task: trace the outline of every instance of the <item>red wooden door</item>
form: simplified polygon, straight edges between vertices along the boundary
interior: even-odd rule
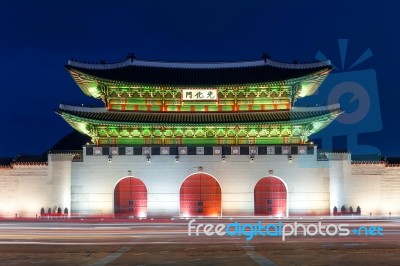
[[[219,184],[213,176],[203,173],[198,173],[188,177],[183,183],[180,189],[180,212],[181,216],[189,217],[192,216],[221,216],[221,189]]]
[[[258,215],[284,216],[286,216],[287,202],[287,191],[285,186],[283,182],[279,179],[275,177],[264,177],[257,183],[254,190],[254,194],[255,214]]]
[[[132,216],[137,217],[145,217],[147,213],[147,189],[144,183],[140,179],[133,177],[127,177],[118,182],[115,188],[114,193],[114,210],[115,216],[120,217],[128,217]]]

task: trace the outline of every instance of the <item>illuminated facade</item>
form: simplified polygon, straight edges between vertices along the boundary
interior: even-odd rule
[[[283,64],[268,59],[257,61],[230,63],[172,63],[141,61],[135,60],[131,57],[121,63],[111,64],[86,64],[70,61],[66,68],[85,94],[103,100],[105,108],[84,108],[61,105],[58,112],[69,124],[79,131],[90,136],[96,145],[112,144],[121,145],[203,145],[300,144],[306,143],[308,136],[323,128],[339,114],[340,110],[337,105],[324,108],[293,108],[296,99],[312,95],[332,69],[329,62],[323,62],[308,64]]]
[[[386,175],[389,170],[385,164],[369,165],[380,174],[359,173],[369,168],[351,163],[349,154],[320,154],[312,143],[308,143],[309,136],[325,127],[342,112],[338,105],[319,107],[295,107],[296,100],[313,94],[333,68],[328,61],[308,64],[290,64],[275,62],[268,58],[257,61],[222,63],[178,63],[143,61],[130,57],[123,62],[112,64],[88,64],[69,61],[66,69],[86,95],[103,100],[104,108],[61,105],[57,111],[72,127],[91,137],[93,143],[84,146],[82,152],[50,152],[47,163],[35,164],[15,163],[0,169],[3,176],[0,181],[18,194],[18,203],[8,204],[9,197],[0,198],[0,214],[7,215],[18,212],[22,215],[36,213],[42,208],[67,207],[70,215],[85,216],[128,217],[247,216],[329,215],[335,206],[340,209],[342,205],[362,208],[363,212],[383,213],[389,209],[392,213],[400,212],[393,202],[399,202],[400,182]],[[19,188],[34,175],[37,187]],[[38,194],[28,207],[19,202]],[[18,186],[12,180],[12,175],[19,176]],[[390,182],[393,191],[386,191]],[[31,169],[41,169],[37,173]]]

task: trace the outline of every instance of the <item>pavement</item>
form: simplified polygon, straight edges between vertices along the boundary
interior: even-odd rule
[[[368,263],[374,265],[400,265],[400,217],[297,217],[270,219],[258,217],[230,217],[207,219],[208,218],[182,219],[176,217],[172,219],[121,220],[87,219],[83,218],[75,219],[54,220],[34,219],[0,220],[0,252],[1,264],[8,265],[36,264],[45,265],[158,265],[164,264],[179,265],[319,265],[364,265]],[[348,229],[347,235],[339,235],[340,230],[339,226]],[[283,242],[282,235],[274,234],[280,230],[287,234]],[[230,229],[226,231],[220,229],[230,225]],[[296,232],[290,232],[296,227]],[[224,231],[224,235],[217,234]]]

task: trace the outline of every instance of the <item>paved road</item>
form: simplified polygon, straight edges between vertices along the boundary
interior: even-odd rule
[[[44,265],[106,265],[110,264],[123,265],[158,265],[162,264],[185,265],[288,265],[296,264],[329,265],[400,265],[399,251],[400,247],[400,219],[337,219],[301,218],[279,219],[198,219],[192,222],[188,219],[113,222],[79,220],[63,221],[0,221],[0,258],[4,264],[11,265],[37,264]],[[297,236],[287,235],[284,242],[281,235],[271,237],[275,229],[291,233],[291,227],[295,227],[297,222]],[[349,235],[345,236],[334,234],[339,225],[349,230]],[[254,234],[259,228],[262,235],[258,235],[247,241],[251,231]],[[216,232],[223,234],[223,227],[228,227],[230,233],[219,237]],[[233,231],[240,226],[245,227],[241,235]],[[304,230],[316,236],[304,236]],[[319,234],[325,232],[325,236]]]
[[[287,219],[213,219],[198,219],[190,224],[190,236],[188,236],[190,219],[175,219],[174,221],[164,222],[153,221],[145,222],[102,223],[101,222],[0,222],[0,244],[69,244],[73,245],[82,244],[115,244],[119,245],[128,244],[153,244],[216,243],[259,243],[282,242],[282,235],[273,235],[281,227],[286,233],[285,241],[292,242],[318,242],[385,241],[400,239],[400,219]],[[264,236],[253,236],[249,242],[245,239],[250,239],[249,230],[255,232],[257,227],[248,228],[248,225],[257,226],[260,220],[262,227],[272,223],[268,229],[261,228],[261,232],[270,232]],[[216,224],[230,225],[230,235],[216,235]],[[340,236],[338,227],[341,224],[345,224],[351,234],[344,236]],[[294,233],[290,234],[297,221],[297,237]],[[317,234],[314,236],[304,236],[304,229],[308,230],[308,234]],[[323,227],[320,231],[315,227],[319,224]],[[333,236],[328,235],[325,227],[329,227],[329,233]],[[247,228],[237,227],[247,224]],[[214,235],[209,237],[206,233]],[[205,224],[210,224],[207,229]],[[238,235],[241,230],[242,235]]]

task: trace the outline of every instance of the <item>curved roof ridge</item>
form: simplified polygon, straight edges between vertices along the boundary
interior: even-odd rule
[[[333,110],[340,109],[340,104],[339,103],[333,104],[332,104],[324,106],[308,107],[292,107],[292,111],[295,112],[313,111]]]
[[[152,67],[167,68],[190,69],[209,69],[232,68],[243,67],[266,66],[270,66],[279,68],[294,69],[302,69],[315,68],[327,66],[332,66],[330,60],[323,61],[312,63],[285,63],[271,60],[271,59],[252,60],[246,61],[220,62],[172,62],[162,61],[140,60],[129,58],[123,61],[115,63],[85,63],[72,60],[68,60],[67,66],[86,69],[107,70],[131,66]]]
[[[107,108],[105,107],[89,107],[77,106],[64,104],[60,104],[59,107],[61,109],[71,111],[79,111],[94,112],[98,113],[99,112],[107,112]]]

